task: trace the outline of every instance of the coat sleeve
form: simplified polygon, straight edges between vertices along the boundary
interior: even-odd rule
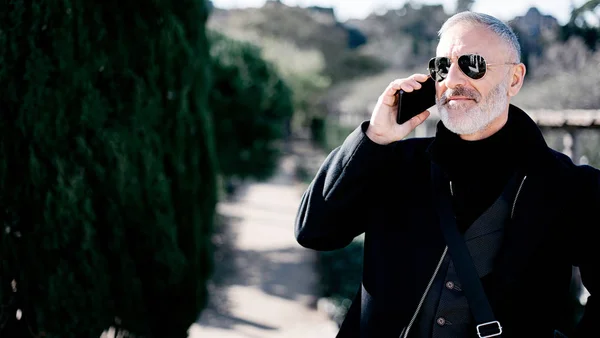
[[[600,314],[596,298],[592,296],[597,289],[595,278],[600,272],[600,267],[598,259],[600,253],[597,232],[597,227],[600,223],[598,216],[598,210],[600,207],[600,171],[589,166],[585,166],[586,172],[582,177],[591,178],[591,180],[584,183],[581,187],[591,188],[590,197],[586,202],[585,209],[579,208],[580,214],[587,219],[578,218],[577,226],[578,225],[576,234],[577,240],[575,247],[575,265],[579,266],[582,282],[590,294],[586,303],[583,315],[576,328],[575,333],[575,337],[593,337],[598,336],[598,329],[596,321]]]
[[[370,208],[377,199],[378,180],[383,176],[382,172],[385,168],[385,164],[392,152],[392,147],[388,145],[380,145],[373,142],[366,136],[365,132],[369,121],[365,121],[349,135],[341,146],[333,150],[327,157],[309,186],[303,194],[295,222],[295,237],[299,244],[307,248],[318,250],[333,250],[345,247],[357,236],[365,231]]]

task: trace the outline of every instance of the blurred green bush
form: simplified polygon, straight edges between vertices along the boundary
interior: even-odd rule
[[[1,235],[0,256],[2,260],[0,280],[3,292],[13,278],[17,281],[18,293],[0,292],[0,304],[11,306],[2,310],[14,319],[15,308],[23,309],[23,318],[34,332],[44,332],[44,337],[97,337],[112,324],[118,324],[137,335],[149,337],[184,337],[206,302],[205,282],[211,271],[210,238],[216,200],[216,160],[211,122],[207,108],[209,51],[204,26],[208,15],[205,0],[161,1],[114,1],[75,0],[66,2],[42,1],[11,1],[0,4],[0,110],[0,203],[4,225]],[[16,336],[15,332],[2,332],[1,336]]]
[[[332,251],[323,251],[317,252],[317,270],[319,274],[319,281],[321,296],[327,299],[335,308],[330,314],[336,322],[340,325],[344,318],[361,284],[363,263],[363,241],[360,236],[344,248]]]
[[[282,151],[281,141],[286,139],[290,133],[290,123],[294,110],[291,90],[282,79],[274,66],[262,58],[258,47],[250,43],[235,40],[215,31],[210,31],[209,36],[211,47],[211,71],[213,86],[208,99],[214,121],[217,152],[221,174],[227,179],[244,179],[248,178],[265,179],[273,174]]]
[[[310,130],[311,139],[314,145],[327,153],[331,151],[335,148],[341,145],[348,136],[354,129],[353,127],[343,126],[332,118],[315,116],[311,119]]]

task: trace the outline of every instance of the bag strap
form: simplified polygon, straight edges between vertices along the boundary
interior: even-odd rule
[[[489,303],[469,251],[462,235],[459,233],[452,205],[450,187],[443,182],[443,175],[441,170],[433,161],[431,173],[433,193],[433,199],[436,205],[441,228],[451,257],[458,276],[462,283],[462,288],[464,291],[472,314],[477,325],[477,335],[482,338],[499,336],[502,332],[502,328],[499,322],[495,318],[493,311]]]

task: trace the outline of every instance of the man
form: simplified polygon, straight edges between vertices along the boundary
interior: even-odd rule
[[[302,198],[295,225],[295,237],[302,246],[317,250],[334,250],[348,245],[357,235],[365,233],[362,283],[341,327],[337,337],[385,338],[391,337],[477,337],[476,322],[448,246],[435,200],[440,192],[432,193],[435,179],[440,179],[443,193],[449,195],[456,226],[467,246],[485,295],[499,324],[492,329],[502,330],[502,337],[553,337],[563,331],[560,323],[568,322],[569,294],[572,266],[579,266],[585,287],[593,294],[593,276],[598,275],[598,245],[592,230],[598,223],[596,210],[600,204],[600,171],[589,166],[577,166],[566,156],[549,148],[536,124],[520,109],[509,103],[522,87],[526,70],[520,59],[520,48],[516,37],[507,25],[491,16],[464,11],[452,17],[441,27],[437,55],[429,64],[430,75],[418,74],[391,82],[380,96],[371,116],[329,155]],[[441,118],[435,138],[404,138],[431,114],[425,111],[403,124],[396,124],[397,90],[418,91],[429,75],[436,81],[436,104]],[[599,312],[590,295],[583,316],[571,336],[578,337],[600,337],[592,322]]]

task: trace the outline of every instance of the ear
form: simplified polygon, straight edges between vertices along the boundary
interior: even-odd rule
[[[526,73],[526,68],[524,64],[520,62],[520,64],[513,66],[512,74],[511,78],[511,82],[510,86],[508,90],[508,95],[512,97],[516,95],[520,90],[523,84],[525,75]]]

